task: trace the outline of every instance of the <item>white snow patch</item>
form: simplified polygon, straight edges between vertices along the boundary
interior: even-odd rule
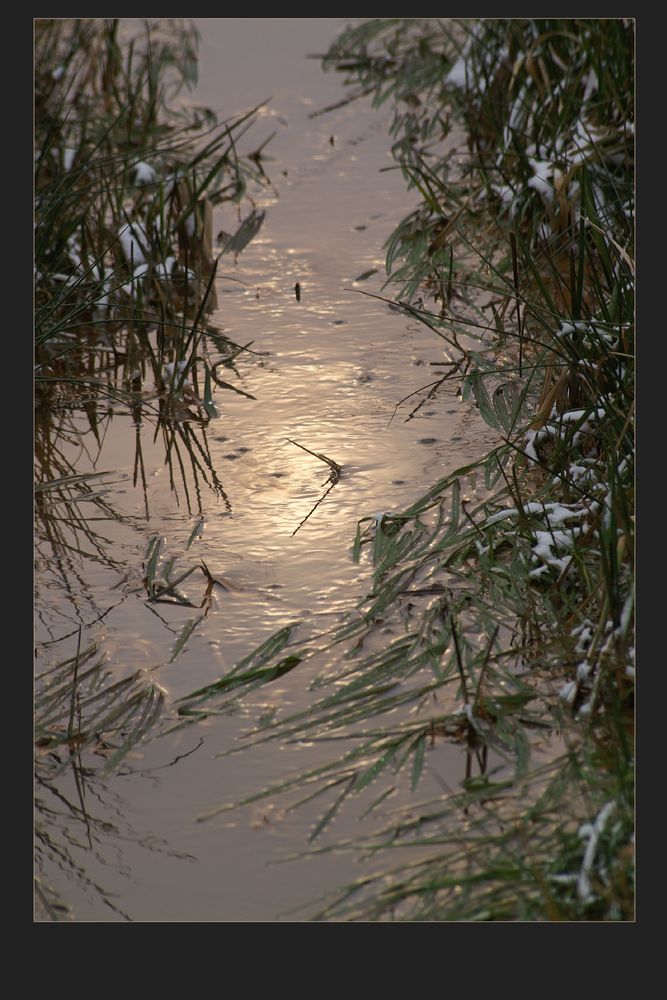
[[[120,241],[127,261],[133,263],[134,266],[146,263],[146,259],[142,247],[148,247],[148,238],[144,228],[139,222],[134,224],[125,226],[119,234]]]
[[[558,696],[560,699],[570,705],[572,705],[576,697],[577,691],[577,684],[573,681],[568,681],[561,689]]]
[[[465,89],[467,85],[467,61],[463,53],[454,64],[447,75],[446,80],[453,86],[461,89]]]
[[[588,623],[585,623],[577,629],[572,630],[571,635],[575,637],[579,636],[577,644],[574,651],[579,654],[588,652],[594,633],[592,626]]]
[[[628,631],[632,615],[632,611],[634,606],[634,589],[633,587],[625,600],[621,614],[621,619],[618,627],[616,630],[616,634],[620,636],[625,636]]]
[[[135,183],[139,185],[151,184],[156,183],[157,179],[156,171],[148,164],[142,161],[135,165]]]
[[[588,74],[585,87],[582,103],[587,102],[591,95],[598,90],[598,78],[595,70],[591,67]]]
[[[589,467],[572,463],[568,470],[573,482],[578,483],[587,480],[595,479],[595,474],[593,469]]]
[[[133,275],[129,282],[125,283],[122,287],[125,292],[129,295],[131,295],[134,284],[138,282],[142,278],[151,270],[148,264],[142,264],[134,269]]]
[[[177,362],[164,364],[165,370],[170,380],[175,375],[176,378],[180,377],[188,365],[188,361],[181,361]]]
[[[555,554],[559,550],[572,548],[576,535],[580,533],[582,529],[576,526],[571,528],[569,532],[555,530],[545,531],[535,531],[536,541],[532,551],[535,558],[541,561],[544,565],[533,570],[529,574],[529,578],[538,578],[545,573],[545,567],[556,569],[559,573],[563,573],[570,564],[571,560],[569,556],[559,557]]]
[[[551,199],[554,192],[553,186],[549,179],[553,174],[553,165],[548,161],[535,159],[532,157],[527,157],[534,175],[528,182],[528,186],[536,190],[544,199]]]
[[[593,823],[582,824],[578,832],[581,839],[588,839],[577,884],[577,892],[579,899],[585,902],[591,898],[592,892],[589,875],[592,869],[599,839],[609,817],[614,810],[616,804],[610,800],[600,811]]]
[[[576,672],[576,678],[578,683],[581,683],[586,680],[589,676],[592,670],[592,665],[585,660],[578,664]]]
[[[178,262],[175,257],[170,255],[156,268],[159,278],[164,279],[169,277],[177,266]]]
[[[525,441],[525,452],[527,457],[534,463],[539,464],[539,460],[535,446],[541,438],[539,435],[540,431],[529,431],[526,436]]]

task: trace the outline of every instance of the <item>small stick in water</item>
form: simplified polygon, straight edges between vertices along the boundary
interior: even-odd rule
[[[301,287],[299,282],[296,282],[294,289],[297,302],[300,302],[301,298]]]
[[[338,463],[324,455],[313,451],[291,439],[287,439],[289,443],[292,443],[309,454],[317,458],[328,465],[331,470],[330,480],[335,484],[339,481],[341,475],[342,469]]]

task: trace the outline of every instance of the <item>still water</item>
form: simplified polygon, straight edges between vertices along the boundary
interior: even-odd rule
[[[58,443],[78,472],[108,471],[107,499],[121,517],[100,524],[98,544],[53,561],[47,540],[39,540],[35,625],[39,669],[74,654],[79,623],[119,674],[142,667],[162,686],[170,703],[219,677],[281,626],[300,620],[314,632],[329,626],[369,591],[370,567],[352,562],[350,552],[358,518],[407,507],[437,479],[471,459],[493,441],[473,408],[458,402],[453,385],[406,423],[410,405],[397,403],[436,378],[443,347],[430,331],[362,291],[381,295],[385,239],[416,203],[389,153],[390,110],[373,110],[367,97],[321,115],[311,115],[346,95],[339,75],[322,73],[319,60],[345,22],[338,18],[196,18],[201,35],[199,87],[191,99],[229,117],[265,102],[240,147],[250,153],[273,134],[262,161],[271,184],[251,193],[266,219],[256,239],[218,274],[216,327],[237,344],[250,346],[236,361],[233,385],[247,395],[218,389],[214,398],[220,415],[183,442],[179,461],[147,417],[138,426],[122,411],[109,418],[99,438]],[[284,813],[271,800],[200,823],[196,816],[325,759],[330,751],[316,745],[271,743],[222,758],[252,723],[252,711],[306,707],[308,678],[295,669],[244,709],[136,748],[119,774],[84,788],[85,810],[73,775],[41,795],[52,818],[45,879],[70,904],[77,920],[301,920],[313,898],[362,874],[354,856],[338,854],[282,863],[288,855],[305,849],[307,832],[322,806]],[[182,608],[148,607],[141,585],[147,541],[157,534],[182,569],[202,561],[228,588],[216,588],[208,614],[170,663],[178,634],[192,613]],[[462,751],[445,744],[432,753],[421,791],[435,794],[437,778],[456,784],[463,775]],[[332,826],[333,838],[358,833],[358,819],[352,813]],[[340,479],[327,494],[328,467],[310,452],[326,455],[342,468]],[[194,603],[202,599],[203,576],[194,573],[181,588]],[[229,211],[216,217],[214,232],[239,225]],[[207,455],[196,474],[188,454]]]

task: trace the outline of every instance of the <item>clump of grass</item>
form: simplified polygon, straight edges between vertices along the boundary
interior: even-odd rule
[[[310,836],[319,839],[345,806],[378,818],[372,834],[318,849],[370,852],[388,861],[323,905],[321,918],[428,919],[631,920],[633,912],[634,313],[632,103],[634,77],[631,21],[488,20],[451,26],[436,19],[374,19],[344,33],[325,59],[379,101],[394,100],[394,154],[423,202],[388,240],[387,268],[400,305],[446,342],[444,377],[423,391],[431,401],[454,382],[498,435],[497,447],[437,482],[405,511],[360,519],[352,556],[373,566],[372,592],[343,625],[304,644],[295,632],[288,643],[312,680],[313,702],[305,711],[260,723],[246,740],[329,740],[347,748],[322,765],[247,796],[291,795],[290,808],[322,796],[327,803]],[[433,746],[442,739],[462,745],[469,759],[462,791],[391,814],[385,804],[400,788],[418,789]],[[464,123],[471,156],[463,172],[440,145],[457,115]],[[230,687],[221,682],[191,696],[198,710],[225,711]],[[532,731],[555,740],[547,766],[534,761]],[[411,862],[390,861],[395,851],[412,856]],[[232,806],[221,802],[205,818]]]
[[[103,773],[109,773],[150,730],[162,711],[164,696],[160,688],[144,678],[140,671],[118,680],[105,666],[104,657],[94,660],[97,648],[94,643],[84,650],[78,648],[75,656],[60,663],[38,676],[35,700],[35,740],[41,753],[51,755],[51,766],[56,748],[65,747],[79,756],[84,750],[94,749],[105,758]],[[65,768],[69,765],[66,759],[61,766]]]
[[[64,880],[69,887],[97,899],[117,918],[131,920],[89,865],[91,853],[102,865],[118,866],[119,846],[131,839],[141,849],[174,854],[159,839],[136,834],[118,806],[117,794],[107,786],[108,777],[123,767],[129,772],[134,750],[153,732],[164,711],[165,693],[141,670],[121,676],[93,641],[84,648],[80,628],[76,654],[39,673],[36,679],[35,702],[35,919],[57,921],[75,919],[75,911],[53,879]]]
[[[108,907],[118,917],[130,920],[102,883],[95,880],[85,855],[92,851],[112,865],[117,863],[118,841],[134,840],[142,848],[183,858],[158,839],[137,835],[119,814],[115,793],[107,784],[112,775],[132,773],[140,745],[164,732],[170,724],[169,700],[163,689],[152,679],[152,670],[120,668],[94,640],[84,643],[86,634],[130,593],[145,588],[147,606],[156,612],[160,603],[202,609],[176,636],[169,661],[174,661],[209,608],[214,585],[225,586],[224,580],[212,577],[204,563],[175,571],[176,557],[163,553],[163,540],[154,535],[147,547],[143,567],[143,586],[120,596],[112,606],[100,612],[91,598],[91,618],[86,625],[44,644],[44,651],[73,636],[77,639],[75,653],[36,674],[34,703],[35,781],[35,902],[37,918],[57,921],[74,919],[74,910],[51,883],[55,873]],[[41,518],[47,535],[39,542],[56,553],[64,587],[72,587],[67,574],[77,572],[76,556],[82,557],[84,545],[90,549],[89,557],[119,569],[106,551],[110,542],[94,531],[89,517],[78,508],[94,504],[98,517],[118,517],[107,503],[99,482],[106,474],[78,474],[37,485],[37,504],[47,503],[51,512]],[[206,582],[200,604],[193,603],[179,588],[196,571],[203,571]],[[189,549],[202,527],[201,518],[194,525],[184,549]],[[81,602],[73,606],[80,617],[85,612]]]
[[[450,183],[446,167],[428,148],[418,147],[401,163],[424,195],[421,219],[438,219],[464,188],[473,207],[442,240],[412,245],[403,226],[389,243],[390,254],[403,257],[402,292],[441,300],[441,312],[424,317],[440,330],[481,304],[465,297],[472,284],[499,340],[490,351],[469,353],[471,364],[463,379],[463,397],[473,398],[484,418],[507,443],[482,461],[488,486],[497,467],[501,491],[485,501],[486,517],[475,519],[475,554],[469,565],[482,577],[467,587],[475,604],[483,595],[490,620],[519,622],[529,641],[519,657],[533,678],[570,677],[545,705],[555,729],[563,701],[573,712],[572,748],[558,768],[551,792],[567,821],[563,826],[547,822],[549,853],[561,867],[557,893],[542,893],[529,911],[531,918],[629,919],[632,912],[632,771],[634,475],[633,48],[631,21],[488,21],[461,27],[468,35],[457,62],[440,71],[441,86],[462,113],[471,156],[467,175]],[[539,860],[539,836],[522,847],[521,885],[554,876],[554,869]],[[495,239],[479,244],[484,212],[493,213]],[[451,916],[462,911],[434,896],[435,909],[417,911]],[[419,25],[419,46],[437,37],[437,24]],[[396,115],[405,138],[415,134],[413,117]],[[455,258],[473,253],[478,263],[474,276],[467,261],[456,273]],[[596,849],[600,862],[595,895],[588,875]],[[409,58],[393,68],[404,88],[410,71]],[[479,862],[474,871],[493,887],[492,868]],[[526,819],[519,813],[509,829],[514,838]],[[575,783],[582,794],[578,809],[569,802]],[[521,918],[527,911],[510,906],[504,914]],[[479,902],[473,894],[465,912],[471,917]],[[427,123],[430,110],[427,96],[419,115]],[[577,875],[573,870],[573,856],[582,863]],[[488,838],[482,833],[477,842],[485,849]],[[426,133],[436,142],[432,120]]]
[[[343,33],[324,61],[325,68],[336,68],[374,93],[374,103],[394,102],[393,153],[409,184],[419,191],[424,203],[400,225],[389,244],[387,262],[389,273],[398,258],[405,257],[411,278],[447,286],[460,261],[450,255],[461,208],[485,227],[484,244],[487,257],[503,231],[488,227],[487,218],[506,220],[535,249],[546,241],[559,256],[561,267],[569,272],[568,254],[578,240],[578,222],[593,206],[606,232],[632,253],[634,130],[634,31],[632,19],[594,20],[484,19],[473,22],[446,22],[439,19],[373,19]],[[455,151],[442,146],[457,121],[464,123],[469,156],[463,164],[456,162]]]
[[[212,233],[212,207],[226,202],[242,208],[249,180],[264,180],[251,159],[238,157],[235,143],[253,122],[253,110],[220,124],[209,110],[174,102],[180,91],[196,83],[196,29],[183,20],[144,22],[136,32],[115,19],[40,20],[35,25],[35,86],[35,249],[36,401],[47,406],[106,394],[115,399],[140,399],[151,380],[162,410],[177,410],[183,397],[210,416],[213,412],[214,364],[207,353],[207,316],[216,304],[216,269]],[[232,248],[237,254],[249,240],[241,219],[241,238]]]

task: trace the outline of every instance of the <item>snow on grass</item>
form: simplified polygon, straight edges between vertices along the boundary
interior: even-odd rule
[[[590,880],[599,841],[609,817],[615,809],[615,801],[610,801],[604,805],[593,822],[584,824],[578,829],[579,837],[587,842],[577,884],[577,895],[581,901],[586,902],[594,898]]]
[[[134,179],[136,184],[140,185],[153,184],[157,182],[157,173],[150,165],[142,161],[136,164],[135,167]]]
[[[148,237],[145,229],[142,224],[135,222],[126,226],[120,231],[119,236],[124,254],[127,260],[133,267],[147,263],[144,251],[149,245]]]

